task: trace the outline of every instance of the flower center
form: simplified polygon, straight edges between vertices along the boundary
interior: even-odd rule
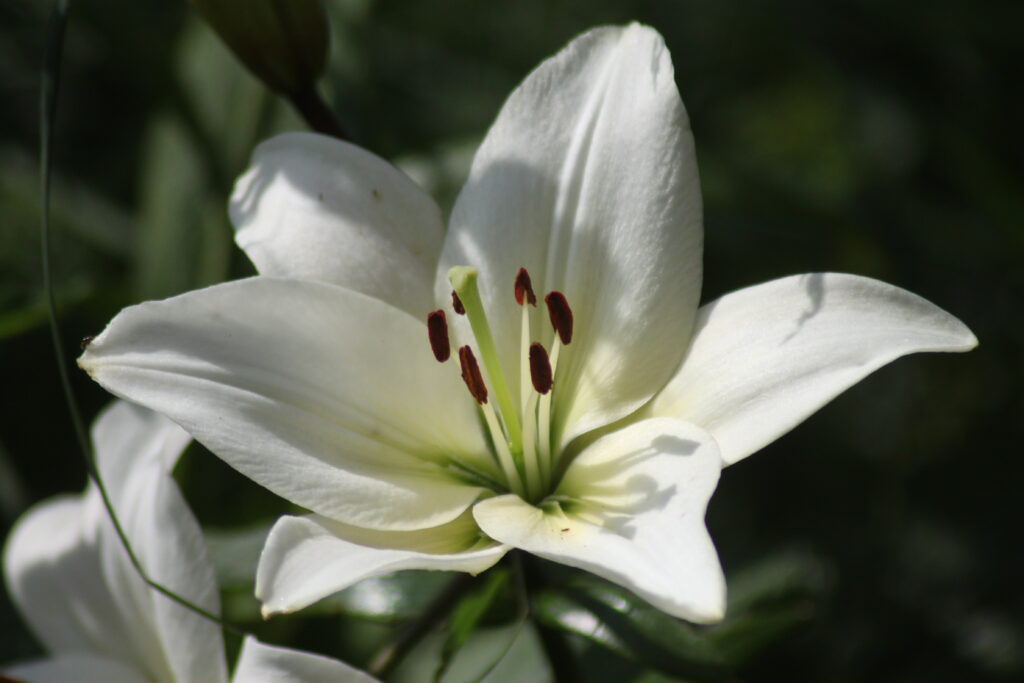
[[[520,268],[515,279],[513,291],[515,301],[522,308],[519,361],[520,371],[520,395],[517,402],[512,395],[477,288],[477,269],[466,266],[455,266],[447,274],[453,287],[452,298],[454,312],[468,319],[477,351],[469,345],[462,346],[458,353],[462,377],[482,416],[493,446],[492,454],[504,475],[506,488],[524,499],[535,502],[550,490],[556,463],[552,461],[551,404],[559,355],[562,348],[571,342],[573,327],[572,312],[564,295],[556,290],[544,297],[550,320],[555,332],[550,355],[543,345],[531,338],[529,307],[537,305],[530,277],[525,268]],[[452,356],[445,310],[436,310],[427,316],[428,337],[435,357],[440,363]],[[483,373],[477,359],[477,352],[483,367]]]

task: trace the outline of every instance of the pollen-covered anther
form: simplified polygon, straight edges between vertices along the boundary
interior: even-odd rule
[[[551,389],[553,383],[552,370],[548,355],[546,350],[540,343],[534,342],[529,349],[529,359],[530,371],[532,383],[536,391],[540,394],[547,394]]]
[[[428,314],[427,321],[428,335],[432,351],[435,357],[439,362],[443,362],[447,361],[451,354],[451,350],[446,316],[443,310],[438,310]]]
[[[526,269],[521,267],[516,276],[514,286],[514,295],[518,305],[523,306],[525,302],[536,307],[536,297],[533,290],[530,277]]]
[[[546,295],[545,299],[548,309],[550,320],[553,327],[558,334],[562,344],[567,345],[571,342],[573,331],[573,314],[565,297],[561,292],[553,291]]]
[[[488,399],[488,392],[480,371],[479,366],[471,348],[467,345],[459,348],[459,357],[461,368],[461,375],[470,393],[477,402],[482,405],[486,404]]]
[[[457,293],[453,290],[451,293],[453,309],[457,315],[465,315],[465,309]]]

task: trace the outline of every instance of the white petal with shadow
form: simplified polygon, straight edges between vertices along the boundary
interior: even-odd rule
[[[650,413],[680,418],[699,425],[714,435],[726,463],[735,463],[783,435],[843,391],[886,364],[906,354],[928,351],[967,351],[975,347],[978,340],[962,322],[921,297],[894,286],[865,277],[831,272],[787,277],[730,293],[701,308],[692,344],[676,376],[650,406]]]
[[[208,557],[202,532],[176,483],[160,461],[141,461],[133,467],[122,491],[116,492],[115,505],[121,521],[142,566],[153,580],[211,614],[220,615],[220,598],[214,569]],[[218,624],[161,595],[140,580],[108,521],[104,519],[105,527],[101,550],[106,580],[114,589],[114,598],[129,624],[150,623],[159,645],[159,653],[144,655],[145,666],[153,671],[168,670],[175,681],[210,683],[227,680],[222,631]]]
[[[4,549],[4,576],[9,594],[30,627],[43,645],[52,652],[77,651],[104,652],[105,644],[114,648],[104,654],[116,658],[123,654],[116,646],[127,639],[128,631],[119,614],[110,609],[113,599],[100,568],[96,520],[87,514],[82,497],[66,495],[49,499],[32,507],[19,518],[7,538]]]
[[[432,309],[431,286],[444,234],[441,212],[433,200],[399,169],[373,154],[354,145],[315,133],[285,133],[260,144],[254,152],[251,168],[237,180],[228,209],[236,230],[236,240],[262,274],[320,280],[342,285],[383,300],[416,316],[423,316]]]
[[[555,493],[562,502],[534,507],[512,494],[481,501],[472,509],[479,526],[492,538],[556,562],[583,569],[629,589],[668,614],[701,623],[721,620],[725,606],[725,583],[717,556],[704,524],[705,509],[717,483],[722,463],[713,439],[700,428],[677,420],[658,418],[644,420],[600,438],[576,456]]]
[[[696,312],[701,283],[702,209],[698,175],[688,118],[676,87],[669,53],[661,37],[652,29],[635,24],[624,28],[606,27],[589,31],[542,64],[511,94],[476,155],[469,178],[454,207],[435,292],[442,303],[451,289],[444,276],[451,265],[467,265],[479,268],[481,291],[513,392],[518,384],[520,312],[512,297],[514,276],[520,266],[530,270],[539,297],[553,289],[563,291],[575,313],[576,331],[572,344],[562,356],[556,380],[555,423],[565,428],[565,439],[625,416],[663,387],[683,355]],[[533,312],[533,328],[548,348],[552,335],[545,311]]]
[[[377,679],[340,661],[312,653],[264,644],[248,635],[244,641],[235,671],[232,677],[232,683],[373,683]]]
[[[154,460],[162,464],[163,469],[168,472],[172,471],[183,451],[191,440],[191,436],[175,423],[160,414],[126,401],[115,401],[102,411],[95,421],[91,431],[93,442],[96,446],[97,460],[106,486],[112,490],[123,490],[122,480],[138,460]]]
[[[369,577],[409,569],[460,571],[476,574],[494,565],[509,549],[483,538],[470,513],[466,512],[455,520],[439,527],[408,532],[391,531],[381,532],[344,525],[315,515],[300,517],[284,516],[272,528],[261,556],[256,579],[256,597],[262,601],[264,615],[293,612]]]
[[[71,681],[75,683],[152,683],[147,675],[116,659],[110,659],[83,652],[69,652],[53,657],[25,662],[4,668],[2,673],[16,681],[25,681],[25,683],[67,683]]]

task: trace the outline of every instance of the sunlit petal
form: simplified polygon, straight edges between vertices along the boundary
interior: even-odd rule
[[[479,494],[480,488],[465,484],[447,464],[453,457],[486,473],[491,467],[472,404],[451,365],[438,365],[431,353],[423,323],[378,300],[326,283],[257,277],[125,309],[89,346],[78,363],[108,390],[167,414],[239,471],[278,494],[325,516],[369,527],[403,529],[436,526],[457,517]]]
[[[910,353],[928,351],[968,351],[978,342],[963,323],[919,296],[876,280],[847,274],[821,273],[788,277],[733,292],[701,308],[693,343],[678,373],[650,407],[654,414],[678,417],[706,428],[715,438],[727,463],[739,461],[787,432],[840,393],[890,361]]]

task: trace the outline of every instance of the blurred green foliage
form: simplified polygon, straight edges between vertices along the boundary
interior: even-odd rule
[[[1016,680],[1024,674],[1024,561],[1019,532],[1024,363],[1024,190],[1024,107],[1017,70],[1024,61],[1024,4],[996,1],[881,2],[525,0],[515,2],[339,0],[327,3],[333,32],[329,61],[321,87],[357,143],[400,164],[448,208],[463,179],[474,148],[509,91],[537,63],[579,32],[599,23],[638,20],[654,25],[666,38],[695,133],[706,202],[705,300],[749,284],[796,272],[835,270],[869,275],[911,289],[964,319],[982,342],[971,355],[914,357],[882,370],[765,451],[724,472],[707,518],[730,580],[730,617],[712,630],[680,624],[580,573],[556,566],[539,569],[535,620],[520,629],[514,582],[493,587],[463,612],[456,636],[431,635],[395,674],[406,681],[452,654],[447,680],[471,680],[502,654],[536,676],[549,672],[542,653],[544,629],[561,632],[585,680],[648,681],[687,679],[898,681]],[[257,140],[304,126],[288,105],[260,86],[184,3],[94,1],[72,6],[56,137],[53,252],[67,348],[100,329],[123,306],[253,272],[233,245],[225,210],[227,193]],[[0,6],[0,248],[0,536],[29,501],[82,487],[84,480],[45,331],[37,251],[37,89],[47,3],[12,0]],[[273,641],[292,642],[364,665],[409,615],[419,612],[444,585],[437,574],[403,574],[367,582],[300,615],[260,623],[248,575],[269,522],[288,507],[195,446],[177,472],[198,515],[208,527],[229,617]],[[5,597],[0,602],[0,663],[38,650]],[[77,374],[76,389],[90,417],[109,397]]]

